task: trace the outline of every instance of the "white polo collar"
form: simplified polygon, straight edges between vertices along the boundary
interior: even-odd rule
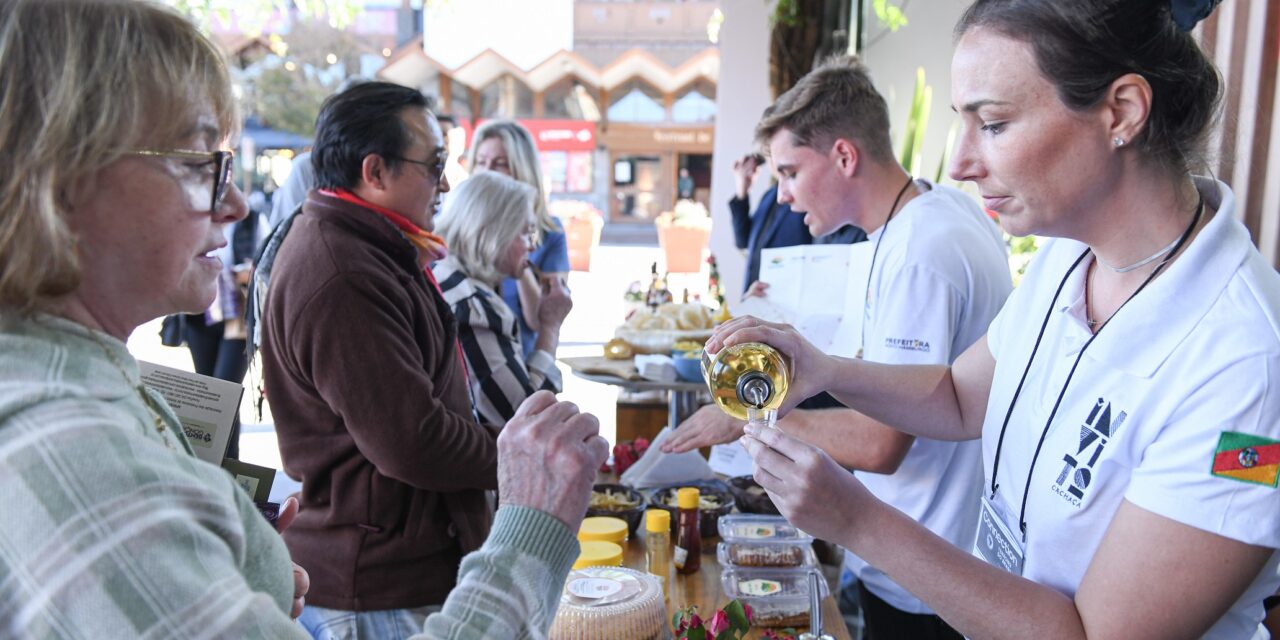
[[[1235,219],[1235,196],[1226,184],[1206,178],[1196,178],[1196,186],[1205,199],[1206,207],[1216,208],[1216,213],[1178,260],[1113,317],[1087,351],[1089,358],[1134,376],[1145,378],[1152,376],[1213,306],[1248,255],[1252,245],[1246,229]],[[1083,294],[1086,259],[1072,276],[1057,303],[1061,321],[1081,326],[1078,310],[1073,316],[1072,307],[1078,305]],[[1071,241],[1073,256],[1086,249],[1083,244]]]

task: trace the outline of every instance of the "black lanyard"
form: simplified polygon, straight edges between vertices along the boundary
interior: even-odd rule
[[[1027,527],[1025,516],[1033,473],[1044,442],[1074,374],[1086,350],[1113,318],[1151,282],[1178,253],[1190,237],[1204,210],[1204,201],[1201,195],[1193,220],[1169,254],[1144,281],[1141,285],[1084,344],[1077,356],[1059,393],[1040,435],[1028,472],[1019,514],[1019,528],[1025,544]],[[1062,279],[1055,293],[1041,326],[1031,353],[1007,410],[1001,429],[994,458],[991,480],[991,499],[994,500],[998,489],[997,476],[1005,434],[1015,406],[1026,380],[1061,292],[1072,273],[1092,250],[1087,248],[1073,263]]]
[[[861,359],[863,355],[865,346],[865,335],[868,316],[866,309],[869,305],[870,300],[869,296],[872,283],[872,278],[880,244],[887,231],[889,223],[896,212],[902,197],[915,180],[908,174],[908,179],[897,194],[875,243],[868,272],[867,281],[864,297],[864,317],[861,326],[861,343],[855,357]]]

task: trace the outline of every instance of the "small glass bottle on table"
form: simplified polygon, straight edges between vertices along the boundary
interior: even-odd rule
[[[685,575],[695,573],[700,569],[701,555],[701,541],[699,505],[700,493],[697,488],[680,488],[677,492],[677,533],[676,544],[673,550],[673,560],[678,574]]]
[[[656,576],[660,581],[664,595],[669,595],[668,588],[668,580],[672,562],[670,532],[670,513],[661,509],[651,509],[646,512],[645,518],[646,526],[646,535],[645,539],[646,549],[647,569],[649,573]]]

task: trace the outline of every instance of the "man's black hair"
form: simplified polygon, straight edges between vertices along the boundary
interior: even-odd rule
[[[405,108],[431,109],[430,100],[417,90],[386,82],[364,82],[329,97],[323,104],[317,117],[315,142],[311,156],[316,178],[316,189],[352,189],[359,183],[363,159],[370,154],[380,155],[391,171],[398,171],[399,159],[411,144],[410,135],[399,116]]]

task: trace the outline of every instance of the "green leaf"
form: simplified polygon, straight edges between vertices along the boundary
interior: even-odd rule
[[[931,89],[925,83],[925,74],[922,67],[918,67],[915,87],[902,142],[902,151],[899,159],[903,167],[914,174],[912,167],[919,162],[915,159],[922,143],[923,133],[928,115],[927,102],[931,101]]]
[[[750,626],[746,616],[745,611],[741,603],[735,599],[728,604],[724,609],[728,617],[730,625],[730,629],[736,631],[744,631],[748,630]]]
[[[895,32],[900,28],[907,25],[907,19],[899,7],[889,5],[886,10],[887,18],[884,22],[891,32]]]
[[[873,10],[879,22],[886,28],[892,32],[896,32],[900,28],[907,25],[907,20],[904,13],[901,8],[895,5],[889,4],[888,0],[873,0]]]
[[[707,632],[705,628],[698,628],[694,629],[690,629],[687,633],[686,638],[689,640],[707,640]]]
[[[953,119],[943,150],[934,181],[936,185],[941,183],[946,173],[946,168],[953,151],[960,124],[958,120]]]

